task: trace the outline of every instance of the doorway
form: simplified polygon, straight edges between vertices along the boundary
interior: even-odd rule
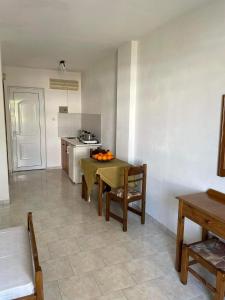
[[[39,88],[9,87],[8,93],[9,97],[9,104],[11,124],[11,141],[12,165],[13,171],[20,171],[46,168],[46,147],[45,124],[45,113],[44,90]]]

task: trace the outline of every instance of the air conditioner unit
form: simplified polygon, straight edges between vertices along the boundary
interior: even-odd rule
[[[50,78],[49,81],[49,85],[50,89],[68,90],[77,91],[79,90],[79,82],[76,80],[68,80],[58,79],[54,79]]]

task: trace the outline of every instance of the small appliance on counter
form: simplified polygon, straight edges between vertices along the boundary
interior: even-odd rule
[[[98,144],[99,142],[95,135],[92,133],[88,131],[82,130],[80,132],[79,138],[80,142],[84,143],[85,144]]]

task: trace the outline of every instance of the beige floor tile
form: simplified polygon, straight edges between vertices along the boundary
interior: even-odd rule
[[[105,264],[102,257],[99,252],[99,249],[95,250],[78,252],[80,253],[77,254],[69,256],[70,262],[73,269],[78,275],[88,272],[103,268],[104,266],[105,268]]]
[[[78,224],[77,226],[71,225],[64,225],[58,228],[57,227],[57,231],[56,233],[58,237],[58,239],[62,239],[67,238],[74,237],[78,234],[76,234],[77,230],[78,227],[82,225]]]
[[[148,256],[138,259],[134,259],[124,264],[126,269],[135,281],[136,283],[140,283],[146,281],[158,278],[163,276],[166,274],[160,269],[159,265],[152,260],[152,256]]]
[[[53,281],[48,283],[44,286],[44,299],[47,300],[60,300],[62,299],[61,296],[59,288],[58,283],[57,281]]]
[[[58,231],[58,235],[60,239],[64,236],[83,237],[90,235],[96,234],[100,232],[104,232],[106,230],[103,223],[91,223],[87,221],[84,223],[71,224],[66,226],[62,226]]]
[[[66,257],[62,257],[62,258],[50,260],[46,262],[42,266],[44,281],[47,282],[57,280],[64,278],[68,278],[69,277],[74,276],[74,273],[71,266],[68,258]]]
[[[47,244],[41,243],[40,242],[37,246],[38,250],[38,254],[40,262],[42,263],[51,259],[51,258]]]
[[[43,206],[40,210],[36,210],[33,214],[33,218],[34,222],[39,221],[47,220],[50,216],[50,215],[49,211],[47,211],[43,210]]]
[[[102,238],[105,240],[107,245],[112,245],[117,244],[123,245],[123,242],[129,242],[134,240],[126,233],[121,230],[117,230],[119,229],[114,227],[115,223],[114,225],[111,225],[109,229],[109,227],[106,228],[106,231],[102,232],[101,233]]]
[[[125,246],[117,245],[116,244],[114,245],[109,246],[99,249],[99,255],[107,265],[117,264],[123,262],[132,260],[133,257],[132,257],[131,253],[127,250]]]
[[[116,291],[118,292],[114,292],[110,294],[99,297],[94,299],[95,300],[127,300],[127,299],[124,295],[122,291]]]
[[[57,227],[56,229],[52,230],[54,229],[48,229],[40,231],[39,230],[36,234],[36,237],[37,243],[46,243],[53,242],[58,240]]]
[[[170,247],[170,246],[174,245],[174,238],[173,238],[169,235],[161,231],[159,231],[157,235],[155,235],[153,239],[150,242],[153,247],[159,252],[160,252],[166,248],[166,247]]]
[[[99,248],[105,247],[108,245],[108,241],[103,238],[105,237],[101,235],[101,233],[97,234],[94,234],[80,237],[78,240],[79,247],[80,247],[82,251],[91,250],[93,250]]]
[[[127,250],[132,256],[134,258],[138,258],[151,255],[155,253],[156,253],[155,249],[149,245],[150,244],[146,242],[141,240],[134,240],[130,241],[124,242],[124,246]]]
[[[171,299],[167,296],[167,292],[163,289],[163,287],[158,286],[156,282],[152,281],[147,281],[147,282],[140,284],[130,288],[124,289],[123,292],[126,297],[126,299],[131,300],[167,300]],[[177,300],[183,300],[183,298],[177,298]]]
[[[159,266],[160,270],[161,270],[165,273],[163,274],[173,273],[177,274],[177,273],[174,266],[175,264],[175,249],[174,249],[170,247],[165,247],[165,249],[162,249],[161,252],[156,252],[156,255],[151,256],[151,260],[156,264]]]
[[[53,209],[52,208],[50,215],[54,217],[62,217],[67,216],[68,218],[68,215],[71,219],[73,217],[73,213],[71,207],[57,207]]]
[[[182,285],[174,268],[175,250],[175,240],[147,215],[145,226],[140,224],[140,218],[130,212],[128,218],[128,232],[124,233],[118,221],[112,219],[106,223],[104,217],[97,217],[96,187],[92,195],[92,203],[87,203],[80,198],[81,186],[72,184],[65,173],[60,170],[40,170],[42,171],[19,172],[10,177],[10,191],[12,202],[9,207],[0,208],[0,228],[22,224],[26,225],[27,211],[33,211],[34,225],[41,264],[43,270],[46,300],[83,300],[164,300],[209,300],[210,298],[205,288],[201,286],[190,276],[187,286]],[[57,282],[60,281],[60,289]]]
[[[167,295],[168,296],[170,300],[175,300],[179,299],[188,300],[192,298],[197,296],[202,297],[200,296],[205,297],[206,292],[207,291],[203,289],[203,287],[199,285],[198,281],[191,281],[190,279],[188,285],[182,285],[179,279],[179,275],[176,273],[172,273],[164,277],[154,281],[156,285],[160,287],[163,291],[166,291]]]
[[[101,290],[103,294],[104,295],[129,287],[133,286],[135,283],[131,276],[129,274],[125,269],[123,264],[117,264],[119,265],[108,266],[100,270],[96,270],[96,271],[92,273],[97,282],[97,283]]]
[[[83,278],[72,277],[62,280],[59,281],[59,284],[62,297],[63,300],[88,300],[93,299],[100,296],[101,295],[100,290],[93,277],[86,275],[88,276],[81,277]]]
[[[75,254],[81,251],[80,250],[80,249],[76,238],[72,237],[68,239],[66,239],[60,240],[48,243],[48,246],[49,252],[52,258],[56,258],[62,256]]]

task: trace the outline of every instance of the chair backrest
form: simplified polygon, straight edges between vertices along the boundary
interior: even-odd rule
[[[134,184],[138,182],[140,182],[141,186],[141,195],[144,199],[145,198],[146,192],[146,184],[147,168],[147,164],[143,164],[143,165],[131,167],[126,167],[124,171],[124,198],[127,198],[129,183],[133,183]]]

